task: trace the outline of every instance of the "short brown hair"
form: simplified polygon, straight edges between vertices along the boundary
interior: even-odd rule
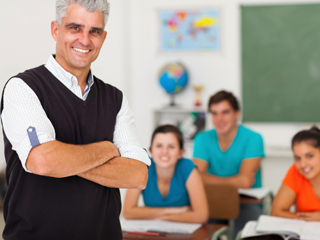
[[[210,97],[208,105],[208,111],[210,111],[210,109],[211,105],[219,103],[223,101],[228,101],[232,108],[236,111],[240,110],[240,109],[238,101],[234,95],[230,92],[228,92],[224,90],[223,90],[216,93],[212,96]]]

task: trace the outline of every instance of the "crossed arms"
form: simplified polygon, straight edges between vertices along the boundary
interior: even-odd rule
[[[104,186],[124,188],[134,188],[143,189],[147,181],[147,169],[146,164],[150,164],[147,154],[141,147],[136,135],[134,124],[133,115],[128,105],[127,100],[123,97],[122,107],[118,114],[114,134],[113,143],[105,141],[84,145],[75,145],[63,143],[55,140],[55,131],[50,121],[47,117],[38,98],[28,85],[18,78],[13,78],[8,83],[5,88],[3,100],[4,106],[1,116],[5,133],[12,145],[13,149],[17,152],[21,162],[26,171],[45,176],[61,178],[76,175]],[[39,140],[41,144],[32,148],[26,131],[29,126],[35,126]],[[126,134],[125,137],[119,132],[124,130]],[[122,152],[126,154],[119,154]]]
[[[30,152],[26,164],[27,167],[32,173],[45,176],[60,178],[76,175],[104,186],[118,188],[133,188],[144,189],[148,178],[146,164],[132,159],[121,157],[117,148],[110,142],[106,141],[84,145],[78,145],[66,144],[55,140],[36,146]]]
[[[262,157],[258,157],[256,158],[244,159],[242,162],[239,173],[236,175],[229,177],[220,177],[207,173],[208,165],[208,164],[205,160],[195,158],[194,161],[195,163],[198,167],[201,174],[203,180],[205,184],[222,184],[233,185],[239,188],[250,188],[255,182],[255,175],[259,168]]]

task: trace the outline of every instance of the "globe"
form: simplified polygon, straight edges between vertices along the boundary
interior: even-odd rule
[[[174,96],[175,94],[180,92],[187,86],[188,80],[188,75],[187,71],[184,66],[180,63],[171,63],[166,65],[160,70],[159,79],[160,84],[165,91],[169,94],[171,95],[171,101],[170,105],[175,105],[174,100]]]

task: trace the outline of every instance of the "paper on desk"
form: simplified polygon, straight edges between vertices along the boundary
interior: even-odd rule
[[[250,221],[246,223],[244,228],[241,233],[241,238],[246,239],[246,238],[249,239],[253,237],[268,235],[272,234],[274,233],[266,232],[258,232],[256,231],[257,221]],[[295,239],[299,236],[296,234],[292,234],[288,235],[282,234],[277,234],[280,236],[285,240]]]
[[[305,220],[292,219],[277,217],[262,215],[258,218],[258,223],[256,229],[257,232],[261,231],[262,232],[279,233],[286,234],[291,233],[295,233],[299,235],[301,240],[320,240],[320,222],[304,221]]]
[[[263,215],[261,215],[258,220],[258,224],[256,228],[256,231],[280,233],[285,234],[292,234],[292,233],[296,234],[301,235],[302,229],[303,231],[305,221],[301,220],[284,218],[271,216]]]
[[[305,224],[303,231],[301,234],[300,239],[315,239],[319,240],[320,238],[320,222],[306,221]]]
[[[149,231],[173,233],[183,233],[190,234],[192,233],[200,227],[201,227],[201,224],[185,223],[174,222],[158,220],[129,220],[122,218],[121,220],[120,218],[121,226],[123,231],[132,231],[145,232]]]
[[[251,197],[258,198],[256,199],[261,199],[265,197],[270,191],[271,193],[271,189],[269,188],[255,188],[245,189],[239,188],[238,190],[239,194],[245,195]]]
[[[244,228],[243,229],[241,233],[241,238],[256,236],[264,235],[264,233],[259,233],[255,231],[256,225],[257,225],[257,221],[250,221],[246,223]]]

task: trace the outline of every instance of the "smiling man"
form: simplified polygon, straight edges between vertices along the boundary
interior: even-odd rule
[[[233,185],[240,188],[262,187],[260,165],[261,160],[264,156],[263,140],[261,135],[243,126],[238,124],[240,112],[238,101],[232,93],[225,91],[220,91],[213,95],[209,100],[208,109],[211,115],[213,124],[215,129],[199,133],[195,138],[194,145],[194,150],[193,154],[194,160],[200,171],[205,184],[220,184]],[[236,232],[241,229],[247,221],[256,219],[262,211],[256,206],[241,205],[240,215],[236,222]]]
[[[260,161],[264,156],[263,141],[261,135],[243,126],[238,124],[240,113],[239,105],[237,100],[232,93],[224,91],[219,91],[209,99],[208,109],[211,115],[213,124],[215,129],[199,133],[195,138],[193,158],[203,176],[204,184],[226,184],[233,185],[240,188],[261,187]]]
[[[150,161],[145,150],[141,147],[135,130],[133,114],[125,97],[120,90],[100,80],[91,73],[91,64],[98,56],[107,34],[104,29],[109,13],[109,4],[107,0],[56,0],[56,20],[51,25],[51,32],[56,44],[56,54],[51,56],[46,64],[26,71],[15,76],[8,81],[4,89],[1,105],[1,115],[4,133],[6,165],[6,177],[8,188],[4,203],[5,228],[2,237],[7,240],[14,239],[55,239],[123,239],[119,219],[121,208],[119,188],[131,188],[144,189],[148,178],[147,169]]]

